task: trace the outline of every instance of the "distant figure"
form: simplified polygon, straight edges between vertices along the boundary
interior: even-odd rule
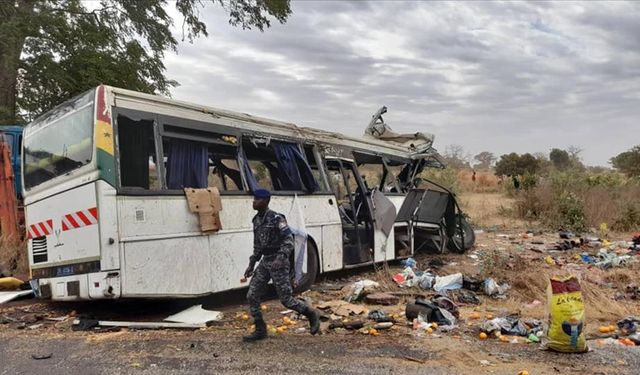
[[[513,185],[516,190],[519,190],[520,188],[520,182],[517,176],[515,175],[512,176]]]
[[[477,171],[473,170],[472,178],[472,182],[474,182],[475,184],[476,178],[476,172]]]

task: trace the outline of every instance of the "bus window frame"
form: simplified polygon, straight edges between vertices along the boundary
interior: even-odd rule
[[[320,173],[321,181],[317,181],[321,189],[316,192],[311,193],[313,194],[318,194],[322,195],[333,194],[330,187],[325,162],[321,153],[320,152],[320,145],[317,143],[307,142],[302,143],[303,150],[307,147],[311,147],[315,162],[317,166]],[[306,156],[306,150],[305,153]]]
[[[271,134],[267,134],[260,132],[248,133],[244,132],[238,142],[244,152],[244,143],[246,139],[250,144],[252,139],[263,139],[271,141],[278,141],[296,144],[304,154],[304,146],[309,145],[314,146],[314,152],[321,175],[326,180],[326,167],[317,158],[321,156],[318,152],[318,143],[304,142],[305,141],[292,137],[288,137],[280,135]],[[320,190],[314,192],[310,192],[303,190],[270,190],[271,195],[280,196],[293,196],[297,195],[301,196],[314,195],[334,195],[326,183],[327,181],[315,181],[318,183]],[[246,178],[244,174],[244,166],[242,162],[240,165],[242,170],[243,181],[246,185]],[[251,194],[248,184],[246,187],[248,193]]]

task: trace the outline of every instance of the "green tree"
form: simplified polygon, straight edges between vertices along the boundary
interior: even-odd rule
[[[554,167],[559,170],[564,170],[568,168],[571,164],[571,160],[568,152],[557,148],[553,148],[549,154],[549,158]]]
[[[540,160],[529,153],[519,155],[516,153],[509,153],[501,156],[499,161],[495,164],[495,174],[499,176],[502,175],[523,175],[527,173],[532,175],[537,173],[540,168]]]
[[[478,162],[475,166],[476,168],[481,169],[489,169],[495,161],[496,159],[495,155],[492,153],[487,151],[483,151],[473,157]]]
[[[0,123],[15,123],[22,113],[29,119],[67,98],[102,83],[144,92],[166,94],[178,83],[164,76],[165,68],[162,60],[166,51],[175,51],[179,40],[171,32],[174,21],[167,11],[169,4],[174,5],[181,18],[181,40],[191,41],[200,36],[208,36],[206,26],[200,19],[200,11],[205,8],[202,0],[179,0],[175,2],[164,0],[103,0],[92,2],[77,0],[0,0]],[[228,12],[230,24],[248,29],[255,27],[261,31],[270,26],[270,18],[284,23],[290,13],[289,0],[216,0]]]
[[[610,159],[610,161],[614,168],[630,177],[640,176],[640,145],[638,145],[627,151],[621,153],[614,157]]]

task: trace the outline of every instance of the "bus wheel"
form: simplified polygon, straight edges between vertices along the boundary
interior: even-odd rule
[[[471,226],[462,215],[458,214],[455,220],[456,224],[456,228],[454,236],[450,239],[449,244],[449,249],[455,252],[462,253],[471,248],[475,243],[475,232]]]
[[[294,290],[295,294],[301,293],[309,289],[314,283],[319,272],[318,256],[318,252],[316,246],[314,242],[308,239],[307,244],[307,272],[302,278]]]

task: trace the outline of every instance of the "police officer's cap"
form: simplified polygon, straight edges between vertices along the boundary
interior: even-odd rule
[[[270,198],[271,197],[271,193],[269,190],[265,189],[256,189],[253,194],[255,198],[264,199]]]

